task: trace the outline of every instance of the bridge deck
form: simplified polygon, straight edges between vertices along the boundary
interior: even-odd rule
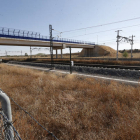
[[[0,28],[0,45],[10,45],[11,42],[11,44],[12,45],[17,45],[26,46],[27,44],[30,45],[36,46],[39,44],[36,42],[50,42],[50,38],[46,36],[43,36],[38,33],[34,33],[34,32],[18,30],[14,29],[4,28]],[[54,37],[53,40],[54,44],[59,44],[60,42],[62,47],[62,44],[68,44],[66,45],[74,44],[77,46],[74,46],[80,48],[81,45],[81,49],[82,47],[83,49],[82,45],[83,46],[88,48],[88,46],[93,48],[93,47],[95,44],[94,42],[90,42],[77,40],[61,38],[58,38]],[[25,45],[21,43],[16,43],[16,41],[20,42],[20,40],[28,40],[23,42],[25,43]],[[31,43],[32,40],[32,42],[34,41],[38,44],[36,45]],[[7,42],[7,43],[1,40],[6,40],[7,38]],[[15,40],[15,43],[12,43],[12,38],[14,42]],[[24,42],[28,42],[29,42],[30,40],[30,44]],[[45,46],[48,47],[48,46],[49,45]],[[10,41],[9,43],[8,41]]]

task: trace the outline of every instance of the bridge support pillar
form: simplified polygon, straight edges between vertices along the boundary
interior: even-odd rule
[[[57,49],[56,50],[56,58],[58,58]]]
[[[63,58],[63,50],[61,48],[61,58]]]
[[[32,49],[30,45],[30,58],[32,58]]]

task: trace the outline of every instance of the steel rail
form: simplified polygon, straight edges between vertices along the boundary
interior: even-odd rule
[[[91,64],[85,63],[87,64],[83,63],[80,63],[74,62],[74,66],[89,67],[104,68],[114,69],[118,69],[133,70],[140,70],[140,66],[135,66],[121,65],[113,65],[99,64]],[[68,62],[55,62],[54,60],[53,64],[62,65],[70,65],[70,63]],[[44,62],[46,63],[42,62],[37,62],[38,65],[39,63],[41,67],[41,64],[51,64],[51,62]],[[37,63],[35,62],[25,62],[26,63],[30,64],[31,63]],[[24,65],[24,62],[22,62],[19,63],[23,63]],[[14,62],[16,62],[15,60]]]
[[[139,70],[140,70],[140,66],[132,66],[124,65],[126,66],[122,65],[113,65],[99,64],[94,64],[80,63],[75,62],[74,65],[75,66],[80,66],[89,67],[93,67],[108,68],[123,69]],[[54,64],[65,65],[69,65],[69,62],[54,62]],[[46,62],[44,63],[50,64],[50,62]],[[42,63],[41,61],[40,63]]]

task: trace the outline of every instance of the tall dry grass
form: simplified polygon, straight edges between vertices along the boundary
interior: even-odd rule
[[[75,53],[72,57],[72,59],[76,64],[76,62],[80,63],[95,64],[100,64],[115,65],[125,65],[136,66],[140,66],[140,62],[138,61],[131,61],[129,60],[123,61],[117,60],[119,61],[113,60],[93,60],[91,59],[96,57],[90,57],[92,58],[86,57],[77,57],[76,58],[77,54],[75,56]],[[29,57],[12,57],[14,58],[6,57],[8,58],[4,57],[3,60],[3,62],[14,61],[29,62],[35,62],[39,63],[37,62],[41,63],[52,62],[50,61],[52,60],[47,57],[41,59],[41,56],[39,59],[34,57],[33,59],[33,56],[31,60]],[[64,55],[68,57],[65,57],[62,59],[61,60],[59,56],[58,58],[59,59],[54,59],[54,62],[69,62],[69,57],[71,57],[67,54]],[[139,53],[135,53],[135,55],[140,55]],[[90,60],[85,60],[88,59]],[[130,53],[129,55],[131,55]],[[54,57],[55,58],[55,54]],[[96,58],[98,58],[97,56]],[[101,56],[100,58],[102,58]]]
[[[91,60],[77,59],[73,59],[75,58],[71,59],[76,63],[80,63],[93,64],[100,64],[115,65],[125,65],[136,66],[140,66],[140,62],[138,61],[121,61],[117,60],[119,61],[113,60],[95,60],[89,59]],[[34,59],[33,62],[41,62],[42,63],[51,62],[51,59],[46,59],[48,60],[44,59]],[[69,62],[69,60],[67,59],[55,59],[54,62]],[[29,58],[28,60],[24,60],[27,61],[31,61]]]
[[[140,87],[135,87],[127,86],[113,82],[109,83],[99,82],[91,78],[87,78],[79,77],[72,75],[68,75],[54,74],[47,72],[43,72],[10,66],[7,66],[3,64],[0,64],[0,88],[6,93],[10,96],[21,106],[29,112],[44,126],[49,130],[55,134],[60,140],[130,140],[140,140]],[[45,139],[53,140],[53,138],[48,134],[39,126],[26,114],[24,113],[12,102],[12,109],[14,125],[20,134],[21,138],[27,140],[47,140]]]
[[[121,61],[117,60],[119,61],[113,60],[91,60],[93,59],[85,60],[84,58],[82,59],[78,59],[72,58],[72,61],[79,63],[94,64],[100,64],[115,65],[125,65],[136,66],[140,66],[140,62],[138,61]],[[13,61],[29,62],[43,63],[50,62],[51,62],[51,59],[43,59],[39,58],[41,59],[31,58],[33,59],[27,58],[7,58],[3,59],[4,62]],[[69,59],[61,59],[57,58],[59,59],[54,59],[54,62],[69,62]]]

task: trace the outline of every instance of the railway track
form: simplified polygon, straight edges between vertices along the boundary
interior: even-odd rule
[[[73,72],[77,72],[89,74],[93,74],[109,76],[119,77],[122,78],[139,80],[140,78],[140,66],[127,66],[115,65],[111,65],[95,64],[89,64],[79,63],[75,63],[72,69]],[[19,65],[30,66],[43,68],[51,68],[51,63],[49,62],[43,63],[23,62],[13,61],[9,61],[9,64],[15,64]],[[70,63],[66,63],[54,62],[55,69],[63,70],[65,71],[69,71],[70,69]]]
[[[74,62],[74,66],[89,67],[101,68],[105,68],[108,69],[106,68],[111,69],[118,69],[133,70],[140,70],[140,66],[136,66],[122,65],[114,65],[100,64],[94,64],[88,63]],[[69,61],[63,62],[65,61],[56,61],[54,60],[53,64],[62,65],[70,65],[70,62]],[[33,61],[29,62],[26,63],[34,63],[47,64],[51,64],[51,62],[50,61],[40,62],[36,62]]]
[[[117,65],[112,65],[98,64],[92,64],[78,63],[74,63],[74,66],[78,66],[89,67],[104,68],[117,69],[133,70],[140,70],[140,66],[131,66]],[[70,65],[70,63],[66,62],[53,62],[53,64],[62,65]],[[51,62],[50,62],[46,62],[44,63],[51,64]]]
[[[116,58],[92,58],[88,57],[90,58],[71,58],[73,59],[77,60],[75,59],[80,60],[105,60],[116,61]],[[129,58],[119,58],[118,61],[140,61],[140,58],[131,58],[133,59]],[[64,60],[62,59],[65,59],[69,60],[69,58],[53,58],[55,60],[60,59]],[[40,59],[44,59],[48,60],[51,58],[34,58],[39,60]],[[32,59],[34,59],[33,57]]]

